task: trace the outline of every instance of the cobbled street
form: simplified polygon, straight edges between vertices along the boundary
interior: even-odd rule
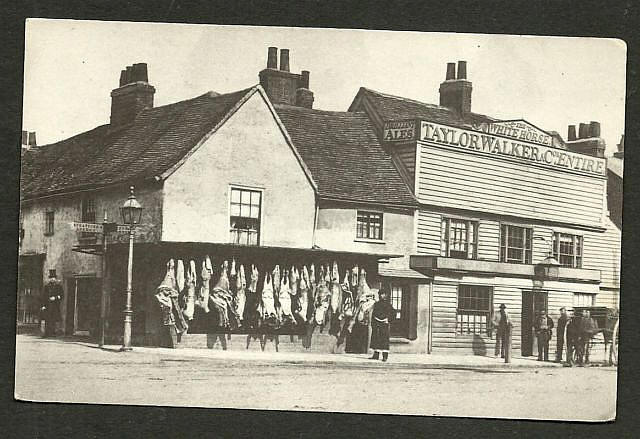
[[[559,419],[568,418],[590,420],[613,418],[616,386],[616,369],[611,367],[568,368],[554,367],[464,367],[428,368],[402,363],[402,355],[393,356],[388,364],[366,360],[331,364],[314,361],[314,354],[301,355],[301,361],[278,361],[278,353],[266,352],[243,359],[243,353],[235,353],[233,358],[223,358],[222,351],[205,351],[193,356],[184,351],[167,353],[142,348],[128,353],[100,349],[90,343],[19,335],[17,339],[16,362],[16,398],[23,400],[123,404],[216,407],[435,415]]]

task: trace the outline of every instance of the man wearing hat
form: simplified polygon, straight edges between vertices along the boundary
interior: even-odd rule
[[[538,361],[548,361],[548,355],[549,343],[554,325],[553,320],[546,314],[546,310],[542,309],[537,314],[534,324],[534,328],[537,340],[538,352]]]
[[[56,270],[52,268],[49,272],[49,279],[44,288],[44,293],[41,305],[41,318],[45,320],[44,337],[48,337],[55,336],[56,325],[60,318],[60,303],[64,294],[61,282],[57,279]]]
[[[510,319],[506,311],[506,306],[503,302],[499,308],[500,310],[498,314],[494,314],[493,325],[497,328],[495,349],[494,353],[496,357],[499,355],[503,358],[505,357],[505,350],[507,334],[507,329],[511,324]]]
[[[565,307],[560,307],[560,316],[557,323],[557,332],[556,355],[556,362],[562,362],[563,352],[565,341],[564,337],[565,335],[565,330],[568,320],[568,316]]]

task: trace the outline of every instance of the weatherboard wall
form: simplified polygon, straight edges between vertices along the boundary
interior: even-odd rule
[[[416,194],[421,202],[432,205],[482,212],[597,227],[601,227],[605,207],[606,179],[550,169],[519,162],[446,147],[418,141],[418,178]]]

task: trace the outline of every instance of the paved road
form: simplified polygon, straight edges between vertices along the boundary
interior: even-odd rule
[[[142,404],[188,406],[384,413],[461,416],[593,420],[611,419],[615,414],[616,369],[605,367],[577,368],[539,368],[457,370],[396,368],[372,362],[325,365],[302,362],[279,364],[266,357],[264,361],[194,357],[147,352],[121,353],[101,350],[83,343],[18,336],[16,360],[16,397],[23,400],[124,404]]]

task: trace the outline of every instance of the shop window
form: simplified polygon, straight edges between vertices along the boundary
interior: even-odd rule
[[[575,235],[555,232],[553,235],[552,246],[553,244],[553,257],[559,262],[561,266],[575,268],[582,268],[583,241],[583,237]]]
[[[55,229],[54,225],[55,219],[55,213],[52,211],[47,211],[45,214],[45,230],[44,232],[45,236],[52,236],[54,233]]]
[[[402,315],[402,300],[403,296],[402,291],[402,286],[392,286],[391,291],[391,296],[390,298],[392,306],[396,312],[395,319],[401,319]]]
[[[362,211],[357,211],[357,223],[356,238],[365,239],[382,240],[383,217],[382,213]]]
[[[257,190],[252,190],[236,188],[231,188],[230,209],[230,242],[235,244],[246,245],[259,245],[260,241],[260,226],[261,212],[262,192]]]
[[[531,264],[532,258],[532,229],[523,227],[502,224],[501,229],[501,239],[500,258],[501,262]]]
[[[472,285],[459,285],[458,290],[458,301],[456,327],[456,334],[465,335],[470,334],[483,335],[489,335],[492,309],[492,287]]]
[[[397,280],[385,282],[385,287],[391,293],[389,298],[391,306],[395,309],[395,317],[391,323],[390,328],[391,336],[396,337],[407,338],[414,341],[417,337],[417,290],[413,290],[408,282],[397,279]]]
[[[573,304],[574,307],[587,307],[595,305],[595,294],[578,293],[574,293],[574,297]]]
[[[478,223],[473,221],[451,218],[443,218],[441,228],[441,255],[447,257],[466,259],[475,259],[477,256],[477,239]]]

